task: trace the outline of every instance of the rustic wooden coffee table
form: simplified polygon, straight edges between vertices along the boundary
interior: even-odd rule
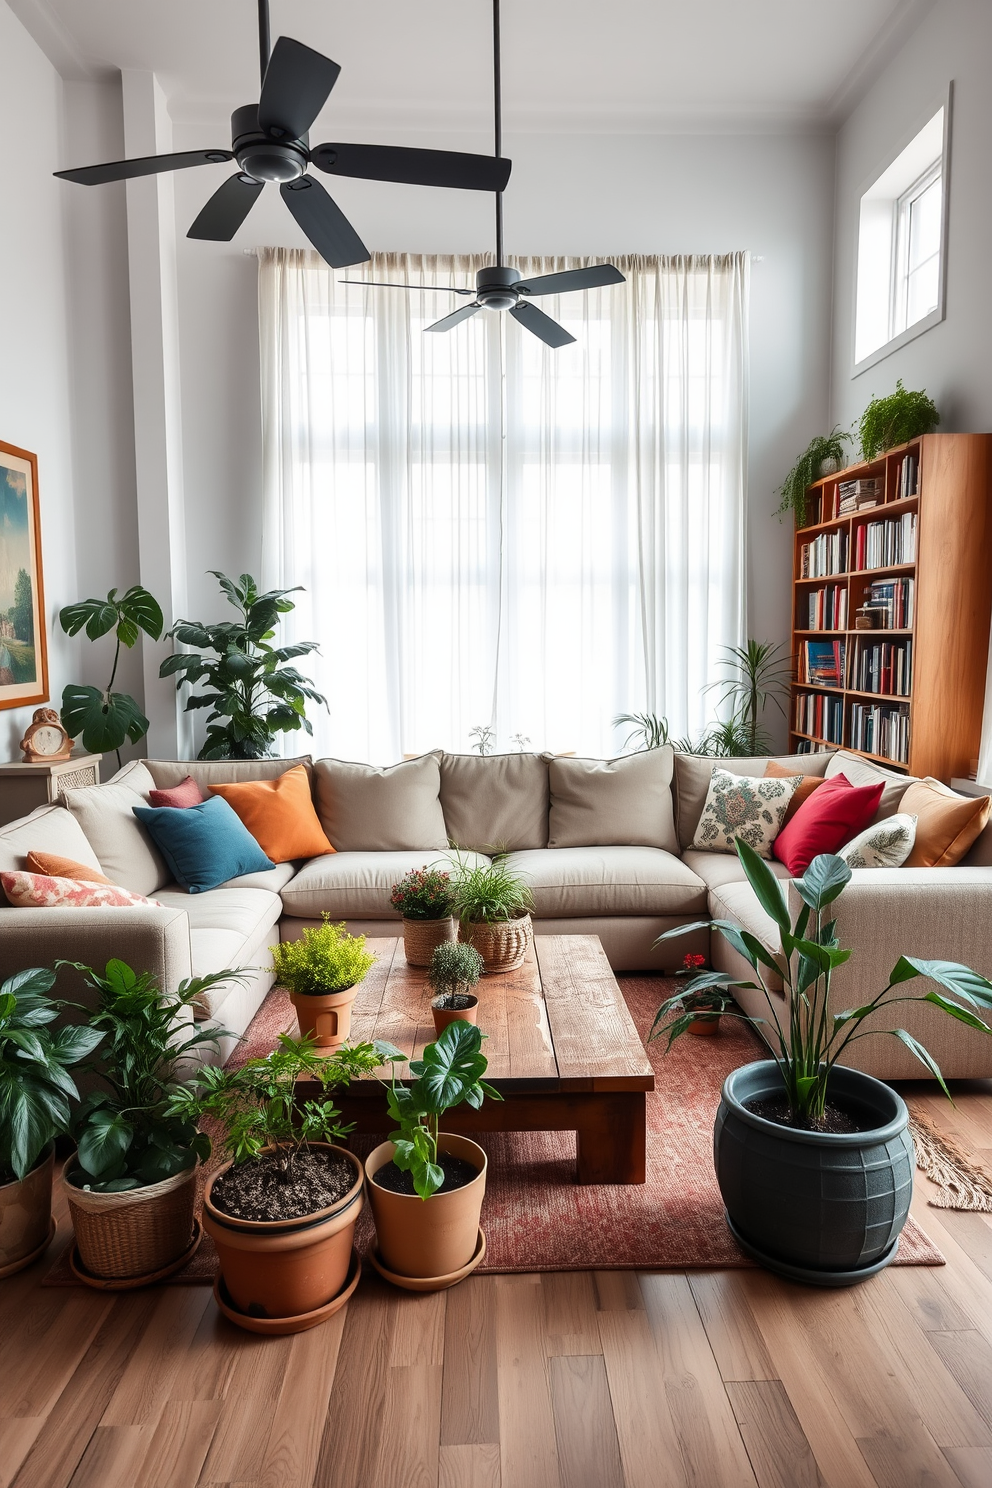
[[[503,1101],[486,1101],[479,1112],[461,1105],[444,1116],[444,1129],[469,1135],[481,1132],[574,1130],[577,1135],[577,1180],[584,1184],[632,1184],[645,1182],[645,1092],[654,1089],[654,1073],[597,936],[537,936],[523,965],[512,973],[486,975],[479,984],[479,1025],[488,1036],[483,1048],[490,1064],[485,1078],[500,1091]],[[407,965],[401,939],[369,939],[366,946],[379,957],[354,1003],[351,1040],[387,1040],[417,1057],[434,1036],[425,970]],[[381,1084],[371,1078],[356,1081],[333,1098],[360,1133],[383,1134],[391,1128]],[[408,1077],[406,1065],[397,1072]]]

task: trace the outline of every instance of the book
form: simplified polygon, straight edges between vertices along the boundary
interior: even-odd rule
[[[823,686],[844,687],[846,642],[842,641],[816,641],[806,640],[799,652],[799,681]]]

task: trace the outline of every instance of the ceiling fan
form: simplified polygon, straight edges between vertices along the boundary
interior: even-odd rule
[[[625,282],[625,276],[612,264],[593,265],[523,280],[516,269],[504,266],[502,196],[506,181],[492,187],[496,194],[496,265],[478,270],[475,289],[425,285],[409,285],[368,281],[340,281],[346,284],[413,290],[427,289],[473,297],[472,301],[425,328],[429,332],[449,331],[484,308],[498,311],[506,309],[514,319],[553,349],[575,342],[576,338],[530,301],[533,297],[595,288]],[[493,0],[494,159],[499,161],[502,143],[500,0]]]
[[[400,183],[500,192],[510,176],[510,160],[459,152],[345,143],[309,146],[308,132],[342,70],[337,63],[291,38],[279,37],[270,52],[269,0],[257,0],[261,83],[260,101],[236,109],[231,118],[232,149],[200,150],[146,157],[57,172],[58,177],[89,186],[235,159],[240,169],[211,196],[187,233],[189,238],[228,242],[241,226],[266,182],[278,183],[285,204],[317,250],[334,269],[367,261],[371,255],[341,209],[308,170],[310,164],[329,174]]]

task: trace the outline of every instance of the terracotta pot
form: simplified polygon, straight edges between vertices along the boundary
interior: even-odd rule
[[[359,1159],[344,1149],[324,1143],[310,1143],[311,1147],[331,1151],[347,1159],[355,1171],[355,1180],[346,1195],[332,1205],[313,1214],[289,1220],[271,1221],[242,1220],[218,1210],[211,1201],[212,1186],[232,1164],[226,1164],[209,1178],[204,1192],[203,1226],[216,1245],[226,1291],[237,1310],[255,1318],[291,1319],[323,1307],[341,1291],[348,1277],[355,1226],[363,1205],[363,1168]]]
[[[394,1157],[395,1145],[388,1141],[376,1147],[366,1161],[366,1187],[375,1222],[379,1255],[387,1268],[400,1275],[426,1279],[447,1277],[471,1261],[478,1247],[480,1214],[485,1191],[487,1160],[482,1147],[465,1137],[443,1132],[439,1137],[439,1150],[465,1159],[479,1169],[478,1176],[467,1185],[449,1192],[437,1193],[426,1201],[416,1196],[396,1194],[374,1183],[374,1174]]]
[[[290,991],[290,999],[297,1015],[301,1037],[314,1037],[316,1041],[316,1053],[330,1055],[346,1041],[350,1033],[352,1006],[357,996],[358,985],[337,992],[321,994],[306,994]]]
[[[511,971],[521,965],[533,937],[533,924],[530,914],[526,912],[508,921],[478,922],[459,922],[459,939],[474,946],[482,957],[486,973]]]
[[[432,1014],[436,1036],[440,1035],[449,1024],[456,1021],[464,1021],[471,1024],[477,1024],[478,1016],[478,997],[473,994],[458,994],[470,998],[470,1005],[462,1009],[446,1009],[437,1006],[436,1000],[432,1002]]]
[[[687,1032],[692,1035],[706,1037],[715,1035],[719,1032],[720,1024],[720,1014],[710,1014],[697,1017],[688,1025]]]
[[[155,1184],[121,1192],[94,1192],[81,1189],[68,1180],[76,1165],[74,1160],[64,1167],[62,1182],[74,1228],[78,1255],[83,1267],[96,1278],[123,1279],[142,1277],[161,1272],[185,1255],[193,1237],[197,1165]]]
[[[52,1184],[55,1146],[51,1146],[25,1178],[0,1186],[0,1275],[8,1275],[25,1267],[44,1249],[51,1237]]]
[[[403,933],[405,957],[408,963],[415,966],[429,966],[433,952],[439,944],[456,941],[457,933],[454,919],[450,916],[443,919],[432,920],[412,919],[403,918]]]

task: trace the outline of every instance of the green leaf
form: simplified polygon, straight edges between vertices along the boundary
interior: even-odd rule
[[[830,971],[849,960],[852,954],[851,949],[843,949],[821,945],[817,942],[806,940],[795,940],[794,944],[798,952],[816,966],[821,973]]]
[[[973,1013],[935,991],[931,991],[922,999],[940,1008],[953,1017],[978,1031],[992,1035],[992,1029]]]
[[[905,965],[912,969],[908,975],[921,974],[941,985],[973,1005],[992,1008],[992,984],[983,976],[966,966],[954,962],[938,960],[925,960],[904,956],[898,964],[896,970]],[[910,979],[904,973],[898,980]],[[895,981],[896,977],[894,972],[890,980]]]
[[[133,698],[121,693],[106,694],[95,688],[70,683],[63,690],[61,715],[63,724],[72,738],[81,738],[84,748],[93,753],[109,753],[120,748],[127,738],[136,743],[147,733],[148,721]]]
[[[917,1040],[904,1029],[888,1030],[906,1046],[923,1065],[927,1068],[937,1081],[941,1089],[950,1101],[952,1098],[939,1068],[927,1049]]]
[[[63,1065],[73,1065],[91,1053],[101,1042],[105,1036],[100,1030],[92,1027],[73,1025],[58,1030],[53,1037],[52,1042],[53,1053]]]
[[[70,635],[76,635],[85,625],[87,637],[91,640],[96,640],[109,633],[118,620],[118,610],[116,604],[109,600],[88,599],[65,607],[60,611],[59,618],[63,630]]]
[[[118,602],[122,618],[139,628],[156,641],[161,637],[164,625],[164,619],[161,607],[148,590],[136,585],[128,589]]]
[[[131,1143],[133,1135],[132,1128],[119,1113],[108,1110],[97,1110],[92,1112],[78,1136],[78,1156],[81,1165],[87,1173],[99,1178],[123,1159]]]
[[[742,838],[738,837],[734,841],[738,855],[747,877],[762,908],[778,925],[783,932],[790,932],[791,926],[788,908],[780,883],[766,862]]]
[[[444,1181],[444,1175],[443,1168],[431,1162],[416,1165],[413,1171],[413,1179],[415,1190],[421,1199],[427,1200],[440,1189]]]
[[[820,911],[837,898],[852,877],[852,871],[842,858],[829,854],[821,854],[813,859],[802,878],[796,881],[796,888],[806,904],[816,911]]]

